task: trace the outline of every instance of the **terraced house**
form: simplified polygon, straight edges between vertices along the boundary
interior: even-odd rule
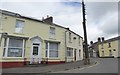
[[[101,43],[100,41],[98,46],[99,52],[100,57],[116,57],[114,58],[119,57],[120,57],[119,42],[120,44],[120,36],[116,37],[106,40],[105,41],[103,37]]]
[[[119,36],[105,40],[104,37],[99,38],[101,37],[99,37],[97,42],[93,43],[90,48],[91,48],[91,50],[96,52],[96,54],[98,57],[102,57],[106,58],[107,57],[111,58],[112,57],[119,58],[120,57],[120,53],[119,46],[120,48],[119,44],[120,46],[120,36]],[[93,54],[94,54],[95,53],[90,53]],[[93,56],[95,55],[91,55]]]
[[[83,44],[83,38],[79,35],[75,33],[68,28],[63,27],[59,25],[53,23],[53,17],[47,17],[46,19],[40,20],[28,17],[23,16],[19,14],[13,12],[2,10],[0,10],[0,50],[0,56],[1,54],[0,61],[2,68],[15,67],[23,66],[31,64],[51,64],[60,63],[71,62],[81,60],[83,60],[83,47],[82,42]]]

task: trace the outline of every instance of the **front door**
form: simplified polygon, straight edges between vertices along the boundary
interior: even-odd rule
[[[74,59],[76,62],[76,48],[74,51]]]
[[[30,64],[37,64],[41,63],[40,52],[40,43],[33,43],[32,46],[31,56],[31,60]]]

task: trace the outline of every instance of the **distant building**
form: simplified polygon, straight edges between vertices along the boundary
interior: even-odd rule
[[[120,52],[119,48],[120,40],[120,36],[112,38],[111,39],[105,40],[104,37],[100,38],[98,38],[98,41],[94,43],[90,46],[90,48],[93,52],[94,50],[96,54],[98,57],[120,57]],[[92,57],[93,56],[94,56],[94,51],[93,53],[91,52]],[[93,55],[92,55],[92,54],[93,54]]]
[[[19,14],[3,10],[0,10],[0,16],[1,14],[0,21],[0,59],[0,63],[3,65],[1,66],[6,68],[9,67],[17,67],[32,64],[51,64],[60,63],[71,62],[81,60],[83,60],[83,38],[79,35],[75,33],[67,28],[63,27],[53,23],[53,17],[51,17],[47,16],[47,18],[42,20],[40,20],[28,17],[23,16]]]
[[[102,40],[99,44],[98,49],[99,47],[99,53],[100,57],[120,57],[120,49],[118,48],[120,45],[119,46],[120,40],[120,36],[106,40]]]

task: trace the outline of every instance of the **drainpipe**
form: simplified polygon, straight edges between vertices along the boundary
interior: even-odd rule
[[[2,35],[2,10],[0,10],[0,45],[1,47]]]
[[[68,31],[65,31],[65,62],[67,62],[67,49],[66,38],[66,32]]]
[[[2,20],[3,22],[2,14],[2,10],[0,10],[0,33],[2,33],[2,32],[3,26],[2,28],[3,23]]]

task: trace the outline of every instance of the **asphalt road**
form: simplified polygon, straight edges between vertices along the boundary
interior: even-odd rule
[[[55,72],[58,73],[118,73],[118,58],[101,58],[97,59],[94,59],[98,61],[97,64],[91,66],[78,69],[71,70],[63,71]]]
[[[93,65],[95,64],[95,62],[94,60],[93,62],[91,58],[91,63],[90,65],[84,65],[84,61],[83,60],[75,62],[66,63],[62,64],[50,65],[42,65],[44,64],[38,65],[30,65],[23,67],[11,68],[7,68],[2,70],[2,73],[48,73],[60,71],[71,70],[72,69],[81,68]]]

